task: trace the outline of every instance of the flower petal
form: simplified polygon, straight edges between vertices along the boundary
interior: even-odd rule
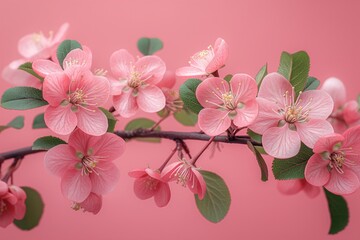
[[[52,106],[57,106],[61,104],[66,98],[67,100],[67,94],[69,90],[70,82],[70,80],[66,74],[62,73],[56,73],[48,75],[44,80],[43,85],[43,96],[46,101]]]
[[[125,141],[120,137],[112,133],[105,133],[104,135],[96,137],[91,137],[89,140],[88,145],[88,149],[92,148],[92,155],[95,156],[100,156],[103,162],[104,161],[113,161],[119,159],[122,154],[124,153],[125,149]]]
[[[331,176],[328,182],[324,187],[331,192],[335,194],[341,195],[344,194],[348,194],[352,193],[360,187],[360,183],[359,179],[355,173],[345,166],[342,167],[344,172],[343,174],[338,173],[334,168],[331,172]]]
[[[6,204],[6,211],[3,211],[0,218],[0,227],[2,227],[4,228],[11,224],[13,222],[15,214],[15,207],[13,205],[4,203]]]
[[[0,181],[0,197],[6,194],[7,192],[8,194],[8,184],[4,182],[1,180]]]
[[[244,74],[235,74],[232,78],[230,82],[231,90],[236,99],[235,102],[239,101],[243,103],[254,100],[256,97],[258,89],[256,82],[250,75]]]
[[[322,137],[317,140],[314,146],[313,151],[315,153],[321,153],[326,151],[330,153],[333,152],[333,148],[335,144],[340,143],[341,143],[344,141],[344,137],[343,136],[339,134],[333,133],[334,134],[327,135]]]
[[[64,39],[66,35],[69,28],[69,23],[63,23],[60,27],[53,39],[52,42],[53,45],[58,43]]]
[[[276,112],[278,110],[278,106],[274,103],[267,100],[259,97],[256,99],[258,103],[258,114],[254,123],[249,126],[250,129],[255,132],[259,134],[263,134],[266,130],[272,127],[276,127],[282,118],[281,115]]]
[[[130,74],[132,67],[135,63],[135,59],[134,58],[128,51],[124,49],[120,49],[112,54],[110,58],[110,63],[111,69],[115,77],[120,80],[123,79],[127,79]]]
[[[189,66],[185,66],[187,67],[182,67],[177,69],[175,74],[179,77],[199,77],[207,75],[207,74],[208,73],[203,70],[195,67]]]
[[[64,70],[65,70],[70,67],[81,67],[90,70],[92,63],[92,55],[91,51],[88,47],[84,46],[83,46],[81,50],[80,48],[74,49],[68,53],[63,61]]]
[[[66,144],[61,144],[54,147],[47,151],[44,158],[45,168],[51,172],[53,174],[59,177],[60,177],[65,174],[66,171],[70,169],[75,167],[76,163],[80,162],[79,161],[76,157],[74,149],[70,146]]]
[[[158,207],[164,207],[169,203],[171,196],[170,188],[168,183],[165,183],[159,182],[157,186],[157,190],[155,193],[154,198],[155,202]]]
[[[19,40],[18,45],[18,50],[20,54],[24,57],[28,59],[35,57],[45,59],[50,57],[50,56],[49,52],[43,51],[47,49],[50,44],[49,40],[41,33],[40,34],[36,33],[32,33],[34,34],[30,34],[26,35]]]
[[[50,60],[38,59],[33,62],[32,65],[33,70],[39,75],[43,77],[45,77],[50,74],[57,73],[62,73],[63,71],[61,67],[57,64]]]
[[[188,181],[188,183],[187,185],[191,191],[195,194],[198,194],[199,199],[201,200],[204,198],[206,191],[206,183],[202,176],[197,170],[192,168],[191,170],[194,178],[195,178],[194,181]]]
[[[177,176],[176,178],[175,174],[178,170],[180,167],[181,169],[184,164],[184,163],[180,161],[178,161],[166,166],[163,170],[161,176],[163,182],[167,182],[172,181],[177,179]]]
[[[165,107],[166,101],[165,97],[163,93],[157,86],[152,86],[150,85],[143,88],[139,88],[137,98],[136,97],[137,104],[142,111],[151,113],[160,111],[161,110]]]
[[[159,181],[152,178],[148,176],[144,176],[146,177],[139,178],[135,180],[134,185],[134,192],[137,197],[142,200],[144,200],[150,198],[154,196],[156,192],[156,190],[160,183]],[[156,184],[156,188],[155,186]]]
[[[78,122],[77,125],[81,130],[90,135],[97,136],[99,136],[105,134],[107,130],[108,126],[108,121],[104,113],[98,109],[97,108],[91,111],[83,109],[79,109],[76,113],[77,118]]]
[[[170,89],[173,88],[176,82],[176,76],[174,72],[167,70],[164,75],[162,80],[158,83],[155,85],[158,86],[160,88],[166,88]]]
[[[198,116],[198,124],[201,130],[205,132],[207,135],[211,136],[215,136],[220,134],[224,132],[230,127],[231,123],[231,119],[228,117],[229,111],[224,111],[217,109],[210,108],[206,108],[201,110]]]
[[[205,79],[202,83],[201,82],[198,86],[196,90],[196,97],[199,102],[203,107],[208,108],[218,108],[220,104],[221,105],[223,104],[222,97],[223,94],[229,92],[229,84],[223,79],[215,77]]]
[[[137,99],[133,96],[133,92],[131,89],[127,91],[122,93],[121,95],[117,95],[113,97],[113,103],[115,108],[120,115],[125,118],[128,118],[136,114],[138,107],[136,100]]]
[[[298,98],[302,101],[298,104],[303,107],[303,111],[309,111],[309,113],[308,117],[311,119],[327,119],[332,112],[334,103],[332,99],[329,94],[328,95],[325,91],[319,90],[311,90],[301,93],[300,97]]]
[[[291,195],[295,194],[299,192],[303,189],[303,184],[300,179],[293,179],[289,180],[282,180],[277,182],[277,189],[282,193],[286,195]]]
[[[91,191],[91,181],[88,175],[82,175],[80,170],[78,170],[74,168],[69,170],[62,176],[61,187],[62,192],[65,197],[70,200],[76,202],[81,202],[85,200],[89,195]]]
[[[59,105],[61,106],[56,107],[48,106],[46,110],[45,109],[44,119],[47,126],[54,132],[58,134],[65,135],[70,134],[75,128],[78,122],[76,115],[71,109],[70,105],[64,106]]]
[[[254,122],[258,115],[258,104],[256,100],[254,99],[251,101],[247,101],[245,105],[240,109],[237,109],[236,111],[237,113],[233,120],[235,125],[239,128],[245,127],[248,126]]]
[[[315,144],[318,140],[320,137],[331,134],[334,132],[332,127],[330,123],[328,121],[320,119],[312,119],[308,122],[302,123],[295,123],[296,128],[302,142],[307,146],[311,148],[313,148]]]
[[[293,96],[293,90],[291,85],[289,81],[284,77],[278,73],[274,72],[275,73],[270,73],[264,77],[261,86],[259,90],[258,97],[264,98],[274,103],[279,104],[282,106],[285,105],[285,100],[284,95],[287,91],[289,95],[289,96]]]
[[[111,86],[111,91],[110,95],[121,95],[123,91],[123,88],[127,86],[127,81],[125,80],[118,80],[110,77],[108,78]]]
[[[141,79],[147,83],[148,84],[156,84],[160,82],[162,80],[166,70],[166,66],[162,59],[157,56],[145,56],[141,58],[135,63],[135,68],[140,74],[141,72]]]
[[[21,64],[25,63],[25,60],[21,59],[12,62],[7,66],[4,68],[1,75],[3,79],[12,84],[18,86],[23,86],[34,87],[40,89],[42,85],[41,81],[35,77],[28,73],[22,70],[18,69],[18,68]]]
[[[360,107],[358,102],[354,100],[350,101],[348,101],[344,106],[343,113],[343,117],[347,125],[353,125],[360,124]]]
[[[306,165],[304,174],[305,176],[306,181],[315,186],[322,186],[326,184],[329,181],[330,175],[328,168],[329,161],[327,160],[322,159],[321,155],[319,154],[313,154],[315,155],[311,156]]]
[[[321,88],[321,90],[323,90],[327,92],[331,97],[334,103],[334,106],[332,111],[334,111],[336,110],[345,103],[346,97],[346,91],[345,86],[341,80],[337,78],[333,77],[329,77],[331,78],[326,79],[323,84]]]
[[[136,169],[134,170],[133,170],[129,172],[128,173],[129,176],[135,178],[140,178],[144,177],[148,175],[145,171],[145,169]]]
[[[17,202],[15,206],[15,210],[14,217],[16,219],[23,219],[26,211],[25,201],[27,197],[25,192],[22,188],[13,185],[9,187],[10,192],[17,198]]]
[[[91,212],[94,214],[98,214],[102,207],[102,196],[94,193],[90,193],[88,197],[82,202],[80,204],[81,208],[85,211],[87,212]]]
[[[211,73],[215,72],[216,71],[225,65],[225,63],[228,57],[228,46],[226,42],[221,38],[219,38],[215,41],[214,50],[214,56],[212,60],[209,63],[206,68],[206,72]]]
[[[360,126],[356,126],[356,127],[349,128],[343,135],[344,137],[343,148],[350,148],[352,149],[351,153],[354,154],[360,155]]]
[[[95,171],[97,171],[91,174],[90,173],[90,177],[92,185],[92,192],[99,194],[104,194],[108,193],[113,190],[118,182],[120,174],[118,168],[112,163],[111,162],[99,161],[96,166]]]

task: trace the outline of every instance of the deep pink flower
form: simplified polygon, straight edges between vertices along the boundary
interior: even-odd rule
[[[195,195],[196,193],[201,201],[204,197],[206,192],[206,183],[201,174],[198,170],[200,170],[194,166],[185,159],[178,161],[167,166],[162,172],[162,180],[166,182],[173,181],[177,181],[177,183],[181,183],[183,187],[187,186]]]
[[[228,56],[228,45],[223,39],[219,38],[215,41],[214,49],[211,45],[206,49],[196,53],[191,57],[189,62],[190,66],[184,67],[177,69],[176,75],[180,77],[202,77],[210,75],[224,66]]]
[[[316,143],[313,150],[314,154],[309,160],[305,169],[305,179],[311,184],[315,186],[323,186],[328,190],[336,194],[348,194],[353,192],[360,187],[360,126],[347,129],[343,135],[337,134],[336,133],[326,136],[320,138]]]
[[[52,56],[56,49],[59,43],[64,39],[68,29],[69,25],[68,23],[63,24],[55,35],[51,31],[49,37],[45,37],[43,33],[37,33],[29,34],[20,39],[18,45],[18,50],[22,57],[22,59],[16,60],[10,63],[2,72],[2,77],[7,81],[15,85],[22,86],[27,86],[39,88],[41,87],[41,83],[38,79],[31,75],[23,71],[18,69],[20,65],[26,62],[32,62],[37,59],[48,59]]]
[[[209,78],[200,83],[196,90],[196,96],[199,102],[204,108],[200,112],[198,116],[198,122],[200,129],[208,135],[213,136],[219,135],[228,129],[232,123],[239,128],[245,127],[251,124],[255,119],[258,113],[258,105],[256,100],[257,90],[257,85],[254,79],[250,76],[246,74],[235,74],[229,83],[223,79],[215,77]]]
[[[19,220],[23,218],[25,214],[26,210],[25,202],[26,198],[26,193],[20,188],[14,185],[10,186],[6,183],[0,180],[0,226],[4,228],[13,222],[14,218]]]
[[[155,171],[149,168],[144,169],[140,169],[129,172],[129,176],[135,178],[134,186],[134,190],[135,194],[139,199],[144,200],[153,197],[155,202],[158,207],[163,207],[167,205],[170,200],[171,196],[170,187],[169,189],[169,184],[161,179],[161,174],[157,171]]]
[[[159,111],[165,107],[165,97],[160,88],[156,86],[162,79],[166,70],[165,64],[158,56],[146,56],[142,57],[137,60],[124,48],[113,53],[110,59],[110,63],[113,75],[114,75],[115,79],[111,79],[113,100],[114,106],[118,113],[123,117],[131,117],[140,109],[145,112],[150,112],[150,113]]]
[[[302,141],[306,146],[312,148],[317,140],[322,136],[333,133],[333,129],[330,123],[326,120],[333,110],[333,102],[331,98],[325,91],[319,90],[311,90],[301,93],[296,97],[294,94],[294,90],[289,81],[281,75],[277,73],[270,73],[264,78],[258,94],[259,112],[257,119],[249,128],[255,132],[262,135],[262,141],[265,151],[270,155],[277,158],[289,158],[294,156],[299,152]]]
[[[307,196],[311,198],[314,198],[320,194],[320,187],[317,187],[310,184],[304,179],[295,179],[291,180],[284,180],[278,181],[277,187],[280,192],[286,195],[293,195],[299,193],[299,192],[304,191]]]
[[[119,178],[119,172],[117,168],[112,162],[120,157],[124,151],[125,147],[125,143],[123,139],[111,133],[107,133],[101,136],[91,136],[86,134],[79,129],[77,129],[70,135],[68,144],[62,144],[52,148],[45,154],[45,165],[48,170],[61,178],[61,187],[63,195],[70,200],[79,203],[84,202],[91,192],[99,195],[106,194],[114,188]]]
[[[87,198],[82,202],[78,203],[77,202],[73,202],[73,204],[72,208],[77,211],[81,209],[85,212],[90,212],[94,214],[98,214],[102,207],[102,196],[91,192]]]

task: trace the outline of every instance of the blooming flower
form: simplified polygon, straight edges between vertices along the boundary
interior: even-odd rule
[[[166,182],[171,181],[177,181],[177,183],[181,183],[184,187],[187,186],[195,195],[196,193],[201,201],[204,197],[206,192],[206,183],[203,178],[201,174],[195,166],[190,163],[185,159],[181,159],[183,160],[178,161],[167,166],[162,172],[162,180]]]
[[[294,179],[290,180],[284,180],[278,181],[277,187],[280,192],[286,195],[293,195],[299,193],[300,191],[304,191],[307,196],[311,198],[314,198],[320,194],[320,188],[312,185],[308,183],[305,179]]]
[[[91,192],[87,198],[82,202],[78,203],[77,202],[73,202],[73,204],[72,208],[76,211],[80,210],[81,209],[85,212],[92,212],[93,214],[97,214],[101,210],[102,204],[102,196]]]
[[[314,154],[307,163],[305,170],[305,179],[311,184],[315,186],[323,186],[328,190],[336,194],[348,194],[353,192],[360,187],[360,126],[347,129],[343,135],[337,134],[336,133],[322,137],[316,143],[313,150]]]
[[[26,198],[26,193],[20,188],[14,185],[10,186],[6,183],[0,180],[0,227],[6,227],[13,222],[14,218],[19,220],[23,218],[25,214],[26,210],[25,202]]]
[[[177,69],[176,75],[180,77],[198,77],[207,76],[215,72],[224,66],[228,56],[228,45],[223,39],[219,38],[215,42],[214,49],[211,45],[206,49],[196,53],[191,57],[189,62],[190,66],[184,67]]]
[[[134,57],[124,48],[113,53],[110,59],[110,63],[112,72],[116,79],[111,79],[113,100],[114,107],[122,117],[130,117],[134,115],[139,108],[145,112],[150,112],[150,113],[159,111],[165,107],[165,97],[160,88],[155,85],[161,81],[166,70],[165,64],[158,56],[144,56],[135,61]]]
[[[18,69],[20,65],[26,62],[32,62],[37,59],[49,59],[56,52],[56,48],[59,43],[64,39],[68,29],[69,25],[68,23],[63,24],[55,35],[51,31],[49,37],[45,37],[43,33],[35,33],[29,34],[20,39],[18,45],[18,50],[23,58],[16,60],[12,62],[4,69],[2,73],[2,77],[7,81],[13,84],[21,86],[28,86],[40,88],[42,83],[35,77],[23,71]]]
[[[214,77],[206,79],[197,87],[196,96],[201,105],[206,108],[201,110],[198,116],[198,122],[200,129],[210,136],[215,136],[220,134],[227,130],[231,125],[232,123],[239,128],[247,126],[254,121],[258,113],[258,105],[256,100],[255,100],[257,92],[257,85],[255,81],[251,76],[244,74],[235,74],[229,83],[222,79]]]
[[[140,169],[129,172],[129,176],[135,178],[134,187],[134,191],[136,196],[140,199],[144,200],[149,198],[154,197],[155,202],[158,207],[163,207],[167,205],[170,200],[171,194],[169,184],[161,179],[161,174],[157,171],[155,171],[149,168],[144,169]]]
[[[70,200],[79,203],[84,202],[89,196],[91,192],[98,195],[106,194],[114,188],[119,178],[119,172],[117,168],[112,162],[120,157],[124,151],[125,143],[123,139],[111,133],[107,133],[101,136],[91,136],[86,134],[79,129],[77,129],[70,135],[68,144],[60,144],[50,149],[45,156],[45,165],[48,170],[61,178],[61,187],[63,195]],[[85,201],[82,206],[87,206]],[[91,198],[89,201],[92,202]]]
[[[174,73],[170,71],[166,71],[163,78],[160,82],[156,84],[161,90],[165,96],[166,102],[165,106],[163,110],[164,111],[164,115],[168,115],[171,112],[176,112],[182,109],[183,107],[183,102],[180,97],[179,92],[178,90],[173,89],[174,86],[176,82],[176,77]]]
[[[289,158],[296,155],[299,152],[302,141],[306,146],[312,148],[317,140],[322,136],[333,133],[333,129],[330,123],[325,119],[330,115],[333,108],[333,102],[331,98],[325,91],[319,90],[311,90],[304,92],[300,92],[298,96],[295,96],[293,88],[288,80],[278,73],[271,73],[264,78],[258,94],[259,112],[258,116],[254,123],[249,128],[253,131],[262,135],[262,141],[265,151],[270,155],[277,158]]]

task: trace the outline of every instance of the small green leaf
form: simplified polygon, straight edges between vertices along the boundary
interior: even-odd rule
[[[113,115],[113,114],[109,112],[109,111],[104,108],[100,107],[99,109],[105,114],[108,120],[108,127],[107,132],[109,132],[113,133],[115,129],[115,126],[117,122],[117,120]]]
[[[145,118],[136,118],[138,119],[134,119],[128,123],[127,124],[125,127],[125,130],[128,131],[132,131],[140,129],[149,129],[155,125],[156,124],[153,120]],[[149,142],[160,143],[162,139],[158,138],[135,138],[136,140],[145,142]],[[155,130],[158,131],[162,130],[161,129],[159,125]]]
[[[24,218],[20,220],[14,220],[13,223],[19,228],[23,230],[30,230],[32,229],[38,225],[42,216],[44,208],[44,204],[42,199],[40,195],[35,189],[28,187],[21,187],[25,192],[27,197],[26,198],[25,202],[26,208],[26,212]]]
[[[174,113],[174,117],[177,121],[185,126],[195,126],[197,122],[198,117],[197,114],[196,114],[185,108],[183,108],[183,109],[179,111]]]
[[[299,179],[304,178],[304,173],[305,167],[309,158],[313,155],[312,149],[308,148],[306,145],[302,144],[300,150],[300,152],[295,156],[291,158],[285,159],[274,159],[272,167],[273,173],[275,177],[275,179],[282,180],[295,179]]]
[[[320,81],[313,77],[308,77],[307,80],[305,87],[303,91],[314,90],[316,90],[320,84]]]
[[[331,220],[331,225],[329,230],[329,234],[335,234],[341,231],[348,225],[349,219],[349,212],[346,200],[341,196],[333,194],[324,188],[325,194],[327,199]]]
[[[229,190],[226,184],[222,178],[216,174],[208,171],[200,170],[200,174],[201,173],[206,183],[206,193],[203,199],[201,201],[198,197],[198,195],[195,195],[196,205],[200,212],[205,218],[211,222],[216,223],[221,221],[225,217],[229,210],[231,202],[231,198]]]
[[[233,76],[232,74],[229,74],[225,76],[224,79],[225,80],[228,82],[230,82]]]
[[[251,142],[252,141],[247,141],[247,144],[249,148],[255,155],[259,166],[261,171],[261,180],[264,181],[264,182],[268,180],[268,168],[266,163],[262,156],[256,148],[255,148]]]
[[[75,49],[79,49],[78,48],[82,49],[82,47],[80,43],[74,40],[65,40],[58,46],[57,51],[57,57],[60,64],[63,69],[63,62],[69,52]]]
[[[262,143],[262,135],[260,135],[256,133],[249,129],[247,131],[248,136],[252,139],[250,140],[252,140],[259,143]]]
[[[138,50],[145,56],[154,54],[156,52],[162,49],[163,47],[163,42],[158,38],[140,38],[137,43]]]
[[[305,51],[300,51],[293,54],[290,54],[284,51],[281,56],[280,63],[278,70],[278,72],[282,75],[287,79],[288,79],[294,88],[296,95],[303,90],[306,84],[310,68],[310,59],[308,55]]]
[[[158,112],[157,113],[159,117],[163,118],[167,117],[170,113],[169,110],[168,110],[165,108],[163,109]]]
[[[4,126],[0,126],[0,132],[1,132],[6,129],[11,128],[20,129],[24,127],[24,116],[19,116],[15,118],[10,122],[6,125]]]
[[[47,128],[47,127],[44,120],[44,113],[40,113],[42,114],[39,114],[35,117],[33,121],[32,128],[35,129]]]
[[[32,149],[35,150],[48,150],[60,144],[66,144],[66,142],[59,138],[51,136],[44,136],[46,137],[41,137],[36,140],[35,141],[32,146]]]
[[[40,76],[34,71],[32,67],[32,63],[31,62],[27,62],[23,64],[18,67],[18,69],[22,70],[32,75],[37,78],[42,82],[43,82],[44,78]]]
[[[23,110],[35,108],[43,106],[49,104],[43,99],[42,95],[42,91],[38,89],[30,87],[16,87],[8,89],[7,89],[2,96],[1,103],[2,107],[8,109],[19,110]]]
[[[268,74],[267,69],[267,64],[265,64],[259,71],[257,74],[255,80],[256,78],[256,82],[259,88],[259,86],[260,86],[264,77]]]
[[[198,79],[189,79],[181,85],[180,88],[179,92],[182,100],[183,101],[185,106],[190,110],[195,113],[198,114],[203,107],[202,106],[198,101],[195,94],[196,93],[196,89],[198,86],[202,81]]]

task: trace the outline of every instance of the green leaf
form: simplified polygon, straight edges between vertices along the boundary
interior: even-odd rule
[[[300,152],[295,156],[291,158],[285,159],[274,159],[272,167],[273,173],[275,177],[275,179],[282,180],[295,179],[299,179],[304,178],[304,173],[305,167],[309,158],[313,155],[312,149],[308,148],[306,145],[302,144],[300,150]]]
[[[255,148],[251,142],[252,141],[247,141],[247,144],[250,150],[255,154],[258,164],[260,168],[261,174],[261,180],[264,181],[264,182],[268,180],[268,168],[266,163],[259,151]]]
[[[329,234],[335,234],[341,231],[348,225],[349,219],[349,212],[346,201],[342,196],[336,195],[330,192],[324,188],[325,194],[327,199],[331,220],[331,225],[329,230]]]
[[[198,101],[195,94],[196,90],[198,86],[202,81],[198,79],[189,79],[181,85],[180,88],[179,92],[182,100],[183,101],[185,106],[190,110],[195,113],[198,114],[203,107],[202,106]]]
[[[20,220],[14,220],[13,223],[19,228],[23,230],[30,230],[37,226],[39,223],[43,213],[44,208],[44,204],[42,199],[40,195],[35,189],[28,187],[21,187],[25,192],[27,197],[25,201],[26,208],[26,212],[24,218]]]
[[[27,62],[25,63],[24,63],[17,68],[21,70],[22,70],[32,75],[37,78],[42,82],[44,81],[44,78],[40,76],[34,71],[32,67],[32,63],[31,62]]]
[[[108,127],[107,132],[113,133],[115,129],[115,127],[117,120],[113,115],[113,114],[109,112],[109,111],[104,108],[100,107],[99,109],[106,115],[108,122]]]
[[[33,121],[32,128],[35,129],[47,128],[47,127],[44,120],[44,113],[40,113],[42,114],[39,114],[35,117]]]
[[[127,124],[125,127],[125,130],[128,131],[132,131],[140,129],[148,129],[152,127],[156,124],[153,120],[145,118],[136,118],[138,119],[134,119],[128,123]],[[149,142],[160,143],[162,139],[158,138],[135,138],[136,140],[145,142]],[[159,131],[161,130],[160,126],[157,126],[155,130]]]
[[[310,68],[310,60],[308,54],[304,51],[300,51],[292,54],[285,52],[282,53],[278,70],[278,72],[282,75],[287,79],[288,79],[294,88],[296,95],[303,90],[306,84]]]
[[[35,141],[32,146],[32,149],[35,150],[48,150],[60,144],[66,144],[66,142],[59,138],[51,136],[44,136],[46,137],[41,137],[36,140]]]
[[[43,106],[49,104],[43,99],[42,95],[42,91],[38,89],[30,87],[16,87],[8,89],[7,89],[2,96],[1,103],[2,107],[8,109],[19,110],[23,110],[35,108]]]
[[[140,38],[137,43],[138,50],[144,55],[147,56],[147,55],[151,55],[160,50],[163,48],[163,42],[158,38]]]
[[[60,64],[63,69],[63,62],[69,52],[75,49],[79,49],[78,48],[82,49],[82,47],[80,43],[74,40],[65,40],[58,46],[57,51],[57,57]]]
[[[230,82],[233,76],[232,74],[229,74],[225,76],[224,79],[225,80],[228,82]]]
[[[10,122],[6,125],[4,126],[0,126],[0,132],[1,132],[6,129],[11,128],[20,129],[24,127],[24,116],[19,116],[15,118]]]
[[[221,221],[225,217],[229,210],[231,202],[231,198],[229,190],[226,184],[222,178],[216,174],[208,171],[200,170],[200,174],[201,173],[206,183],[206,193],[203,199],[201,201],[198,197],[198,195],[195,195],[196,205],[200,212],[205,218],[211,222],[216,223]]]
[[[314,90],[316,90],[320,84],[320,81],[317,79],[313,77],[308,77],[307,80],[305,87],[303,91]]]
[[[168,110],[165,108],[163,108],[163,109],[157,112],[158,116],[162,118],[163,118],[167,117],[170,113],[169,110]]]
[[[263,79],[268,73],[267,68],[267,64],[265,64],[259,71],[257,74],[255,80],[256,78],[256,84],[257,82],[258,88],[261,84]]]
[[[195,126],[197,122],[198,117],[197,114],[196,114],[185,108],[184,108],[179,111],[174,113],[174,117],[177,121],[185,126]]]
[[[262,143],[262,135],[260,135],[256,133],[249,129],[247,131],[248,136],[252,139],[250,140],[252,140],[259,143]]]

